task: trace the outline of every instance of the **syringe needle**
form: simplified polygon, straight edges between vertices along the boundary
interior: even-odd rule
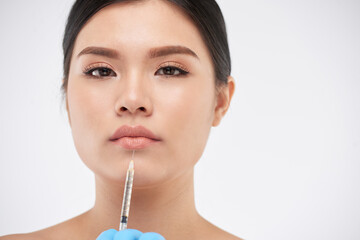
[[[132,159],[129,164],[129,167],[127,171],[126,180],[125,184],[124,191],[122,206],[120,223],[119,230],[123,230],[127,228],[130,206],[132,189],[134,173],[134,162],[133,160],[135,151],[133,149]]]

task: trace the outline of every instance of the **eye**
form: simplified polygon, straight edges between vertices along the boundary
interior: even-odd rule
[[[155,75],[159,75],[172,76],[179,76],[188,74],[188,72],[177,67],[170,66],[166,66],[161,68],[156,71]]]
[[[98,68],[93,68],[85,72],[86,75],[89,75],[95,77],[105,77],[116,76],[115,72],[109,68],[103,67],[96,67]]]

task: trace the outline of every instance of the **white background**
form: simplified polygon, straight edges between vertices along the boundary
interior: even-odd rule
[[[231,108],[221,125],[213,129],[205,153],[196,168],[196,203],[201,214],[217,225],[245,239],[266,239],[287,240],[320,239],[335,240],[339,239],[356,240],[360,238],[360,2],[355,0],[256,0],[248,1],[222,0],[218,2],[222,9],[227,23],[233,66],[233,72],[237,85]],[[0,235],[37,230],[64,221],[89,209],[94,201],[94,177],[77,156],[73,143],[65,109],[61,100],[60,87],[62,72],[62,57],[61,42],[66,18],[73,0],[21,0],[0,1],[0,212]]]

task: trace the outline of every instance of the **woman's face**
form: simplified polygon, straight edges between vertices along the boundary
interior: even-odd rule
[[[134,158],[136,173],[134,187],[144,187],[157,184],[174,178],[191,170],[203,152],[211,127],[219,122],[216,90],[212,62],[208,51],[197,29],[190,20],[176,7],[165,1],[142,1],[135,3],[120,3],[111,5],[101,10],[90,19],[80,32],[75,43],[71,61],[67,94],[67,103],[70,123],[75,144],[80,157],[97,176],[116,181],[124,181],[125,172],[135,148]],[[140,132],[130,130],[140,126],[152,131],[154,140]],[[113,135],[120,127],[129,128],[122,133],[125,137]]]

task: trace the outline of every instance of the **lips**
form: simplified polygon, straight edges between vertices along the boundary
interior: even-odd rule
[[[115,132],[110,138],[109,140],[114,143],[121,146],[122,147],[128,149],[140,149],[145,148],[155,143],[160,141],[161,139],[153,134],[151,131],[144,127],[139,125],[139,126],[132,127],[130,126],[125,125],[118,128]]]

